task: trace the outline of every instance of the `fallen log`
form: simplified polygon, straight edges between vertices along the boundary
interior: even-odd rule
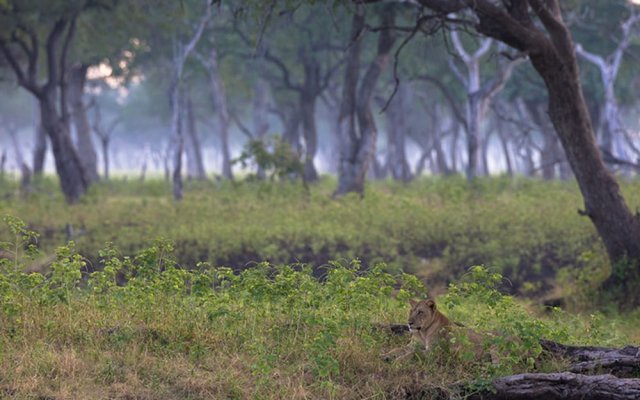
[[[557,400],[635,400],[640,399],[640,379],[618,378],[612,375],[584,375],[567,372],[542,374],[533,373],[508,376],[496,379],[492,383],[494,390],[470,395],[469,399],[496,400],[532,400],[536,399]]]
[[[640,347],[632,346],[627,346],[622,349],[590,346],[570,346],[547,340],[540,340],[541,347],[548,352],[568,359],[573,362],[568,368],[569,371],[576,373],[585,373],[606,371],[619,377],[632,377],[640,375]]]

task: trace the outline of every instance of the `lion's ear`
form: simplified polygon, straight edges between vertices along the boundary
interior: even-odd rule
[[[436,310],[436,305],[435,301],[430,299],[431,300],[427,300],[426,305],[432,310]]]
[[[412,299],[410,299],[409,302],[411,306],[412,307],[413,307],[417,306],[418,302]]]

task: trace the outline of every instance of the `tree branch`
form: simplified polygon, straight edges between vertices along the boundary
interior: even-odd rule
[[[68,53],[70,46],[70,44],[74,37],[76,28],[77,14],[74,14],[71,19],[63,44],[59,65],[60,75],[60,109],[62,118],[65,122],[68,118],[68,111],[67,98],[66,94],[67,90],[66,74]]]

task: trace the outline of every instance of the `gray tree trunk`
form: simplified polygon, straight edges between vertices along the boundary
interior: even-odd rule
[[[189,179],[206,180],[206,174],[203,162],[201,143],[197,133],[195,114],[193,108],[193,103],[189,91],[185,99],[186,113],[186,135],[183,135],[186,146],[185,146],[187,157],[187,175]]]
[[[386,67],[395,39],[390,29],[379,32],[378,49],[377,56],[367,69],[356,95],[356,90],[360,52],[360,47],[358,43],[352,43],[348,58],[344,92],[340,118],[341,124],[346,126],[343,132],[344,137],[348,142],[343,148],[337,188],[334,195],[339,196],[352,192],[363,194],[366,174],[375,156],[375,148],[377,133],[370,105],[374,89],[382,72]],[[394,5],[388,5],[382,13],[383,17],[382,25],[391,26],[395,23]],[[352,31],[354,39],[364,28],[364,16],[355,13],[353,22]]]
[[[55,91],[49,91],[40,98],[41,121],[50,141],[54,157],[56,169],[59,177],[62,190],[68,203],[75,204],[86,191],[89,185],[81,163],[70,137],[68,126],[59,116],[54,103],[55,95]]]
[[[7,127],[14,149],[15,156],[16,162],[20,171],[21,178],[20,179],[20,187],[23,189],[28,189],[30,185],[32,175],[31,170],[26,162],[25,162],[21,147],[16,136],[16,130],[12,127]]]
[[[217,52],[214,47],[209,54],[207,63],[209,71],[210,85],[210,90],[213,104],[218,117],[218,125],[221,151],[222,155],[222,175],[225,179],[232,180],[233,176],[231,161],[231,155],[229,141],[229,129],[231,121],[228,109],[227,98],[224,84],[220,76]]]
[[[47,136],[45,131],[40,121],[40,117],[38,116],[38,120],[35,126],[34,148],[33,151],[33,172],[35,176],[40,176],[43,174],[47,148]],[[38,110],[38,114],[40,113]]]
[[[78,153],[78,157],[86,175],[86,180],[90,183],[99,180],[97,165],[97,156],[92,138],[91,128],[87,114],[87,108],[84,101],[84,94],[87,72],[89,65],[85,64],[78,64],[71,67],[68,71],[69,82],[68,89],[68,95],[72,120],[75,128],[76,138],[76,148]]]
[[[257,140],[264,140],[269,128],[268,118],[269,96],[269,87],[267,82],[259,78],[254,85],[253,112],[253,137]],[[258,164],[257,175],[259,179],[264,179],[266,175],[262,167]]]
[[[171,91],[172,121],[172,131],[173,135],[171,140],[172,146],[173,170],[172,174],[173,190],[172,188],[174,200],[180,201],[184,196],[183,190],[182,169],[182,160],[184,149],[184,140],[182,118],[182,103],[180,97],[180,91],[177,85],[174,85]]]
[[[465,64],[467,71],[467,78],[463,77],[453,62],[450,62],[450,66],[466,89],[467,93],[467,151],[468,155],[467,176],[469,180],[474,179],[477,174],[482,172],[480,169],[478,152],[481,148],[481,127],[487,111],[495,95],[501,91],[510,77],[514,67],[523,61],[520,57],[505,64],[499,64],[494,78],[482,83],[480,75],[480,60],[488,53],[494,40],[487,38],[482,40],[478,49],[472,54],[468,53],[463,46],[457,31],[453,30],[450,35],[457,53]]]
[[[601,139],[601,145],[603,150],[616,157],[627,161],[628,157],[623,145],[621,145],[626,132],[620,118],[619,106],[615,94],[614,86],[617,78],[624,53],[629,46],[634,35],[633,29],[634,25],[640,22],[640,14],[632,13],[621,25],[622,36],[615,50],[609,55],[605,57],[586,51],[579,43],[576,47],[577,54],[597,67],[600,73],[602,83],[604,90],[604,103],[601,115],[602,124]]]
[[[304,135],[305,146],[304,169],[304,177],[306,182],[313,182],[318,180],[318,174],[314,164],[314,159],[317,152],[318,145],[316,121],[315,115],[316,103],[317,98],[314,94],[302,91],[300,95],[300,110],[302,126],[302,130]]]
[[[386,111],[387,123],[387,160],[386,164],[390,171],[393,179],[405,182],[410,181],[413,177],[409,164],[406,157],[406,132],[408,128],[405,122],[405,113],[409,106],[412,102],[410,90],[406,83],[400,83],[397,93],[389,105]]]

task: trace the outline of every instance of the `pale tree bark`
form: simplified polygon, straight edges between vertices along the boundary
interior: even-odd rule
[[[340,196],[350,192],[363,194],[366,174],[375,156],[375,148],[377,132],[371,109],[371,100],[373,92],[381,74],[388,64],[391,50],[395,42],[395,38],[390,29],[380,31],[378,39],[378,46],[376,58],[370,64],[356,92],[360,52],[359,35],[364,27],[364,17],[360,14],[356,13],[353,20],[352,33],[353,42],[349,50],[341,111],[339,119],[343,137],[346,141],[341,155],[338,186],[333,196]],[[382,13],[382,26],[393,26],[395,19],[394,5],[388,5]]]
[[[87,106],[84,100],[84,94],[88,68],[89,64],[77,64],[68,69],[68,93],[69,103],[71,110],[71,115],[75,129],[76,137],[76,147],[79,159],[85,173],[88,182],[93,182],[99,179],[97,168],[97,156],[92,139],[91,128],[87,114]]]
[[[576,52],[584,59],[597,67],[599,71],[604,91],[604,104],[601,113],[602,130],[600,133],[600,144],[603,150],[616,157],[624,160],[628,160],[628,156],[624,146],[625,136],[627,133],[621,121],[619,106],[615,94],[615,84],[620,68],[624,53],[629,46],[634,35],[633,30],[634,25],[640,22],[640,15],[633,12],[621,25],[622,35],[615,50],[606,57],[592,53],[583,48],[581,44],[576,44]]]
[[[188,91],[185,100],[185,112],[186,116],[185,120],[186,138],[187,170],[187,175],[189,179],[206,180],[206,174],[203,161],[201,144],[196,127],[196,119],[190,92]]]
[[[193,51],[200,39],[211,17],[212,7],[212,2],[208,0],[204,1],[206,6],[205,11],[197,26],[193,35],[187,44],[177,43],[174,49],[173,70],[173,74],[169,92],[170,105],[172,110],[171,127],[172,137],[170,141],[174,143],[173,150],[173,171],[172,175],[173,183],[173,196],[175,200],[180,201],[183,197],[182,166],[182,156],[184,149],[184,138],[181,120],[182,105],[181,88],[182,76],[186,60]]]
[[[220,75],[217,52],[215,46],[210,50],[208,59],[203,59],[209,75],[209,80],[210,92],[214,110],[217,113],[220,145],[222,156],[222,175],[224,179],[233,180],[233,175],[231,163],[231,154],[229,142],[229,128],[231,123],[225,87]]]
[[[510,77],[514,67],[523,61],[521,58],[500,64],[495,77],[485,82],[481,82],[480,69],[480,63],[483,57],[487,55],[493,45],[493,40],[488,38],[482,39],[479,46],[473,53],[469,53],[464,47],[457,30],[452,30],[451,39],[457,54],[464,64],[467,72],[466,77],[458,70],[454,62],[450,60],[450,65],[455,74],[464,86],[467,94],[467,109],[466,113],[467,125],[467,178],[471,180],[481,172],[480,166],[479,151],[483,147],[481,134],[482,124],[492,100],[504,87]],[[485,174],[488,169],[485,164]]]
[[[75,34],[77,14],[67,17],[62,17],[55,21],[47,36],[44,48],[45,52],[46,80],[42,85],[38,81],[38,67],[40,63],[40,46],[38,34],[28,27],[24,28],[26,36],[20,35],[15,35],[11,37],[22,53],[17,58],[9,42],[0,41],[0,48],[7,62],[15,74],[19,85],[26,89],[37,98],[40,112],[40,118],[43,128],[50,140],[62,191],[67,202],[71,204],[76,203],[86,191],[90,182],[86,179],[86,175],[70,137],[66,82],[65,77],[68,51]]]

